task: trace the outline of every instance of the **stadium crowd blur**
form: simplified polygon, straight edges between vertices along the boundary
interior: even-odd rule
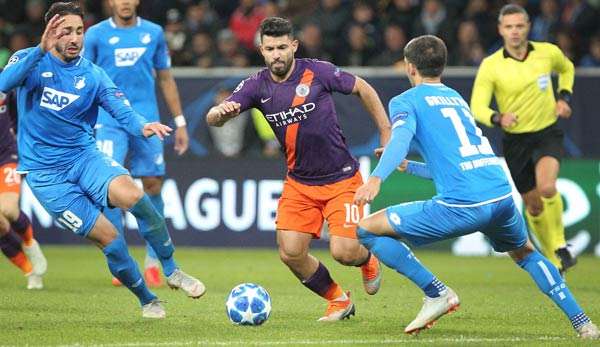
[[[449,47],[449,66],[477,66],[485,56],[499,48],[501,44],[496,28],[496,19],[499,8],[510,1],[491,0],[225,0],[140,0],[139,15],[164,26],[174,66],[225,67],[261,66],[263,62],[256,49],[257,40],[256,31],[262,18],[275,15],[291,18],[297,28],[297,35],[301,43],[297,56],[327,59],[341,66],[391,66],[402,63],[403,48],[410,38],[422,34],[433,34],[442,37]],[[600,66],[600,0],[520,0],[514,2],[525,6],[529,13],[532,25],[530,39],[556,43],[577,66]],[[0,0],[0,66],[4,66],[12,53],[38,41],[44,27],[43,16],[50,1],[40,0]],[[110,15],[106,0],[81,0],[86,10],[85,26],[90,26]]]

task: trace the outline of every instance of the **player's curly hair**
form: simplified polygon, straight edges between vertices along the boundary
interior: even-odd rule
[[[61,16],[68,15],[68,14],[80,16],[83,20],[84,12],[80,6],[78,1],[63,1],[59,2],[56,2],[52,4],[46,13],[44,17],[45,23],[47,23],[57,14]]]
[[[404,55],[407,61],[415,65],[420,75],[424,77],[436,77],[441,76],[447,61],[447,49],[445,43],[438,37],[431,35],[424,35],[413,39],[404,47]]]
[[[260,34],[261,40],[264,35],[269,36],[275,37],[279,37],[287,35],[293,38],[294,34],[293,26],[290,20],[284,18],[278,17],[268,17],[263,20],[260,25]]]

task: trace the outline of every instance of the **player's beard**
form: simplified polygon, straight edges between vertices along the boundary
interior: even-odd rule
[[[74,45],[66,45],[62,48],[58,43],[55,47],[56,51],[61,55],[64,61],[68,62],[73,60],[79,57],[81,52],[81,47]],[[69,48],[76,48],[76,53],[75,51],[71,52],[70,53]]]
[[[270,63],[269,68],[271,72],[275,75],[280,77],[284,77],[289,71],[291,67],[293,58],[286,61],[280,60],[276,60]],[[283,63],[283,64],[276,67],[275,66],[276,63]]]

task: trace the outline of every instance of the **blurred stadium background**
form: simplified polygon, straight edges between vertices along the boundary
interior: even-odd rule
[[[507,2],[495,0],[302,0],[203,0],[141,0],[138,15],[164,25],[191,138],[191,148],[184,157],[176,157],[168,140],[166,144],[167,178],[163,191],[168,222],[176,244],[198,246],[275,247],[274,215],[285,169],[276,141],[257,112],[253,111],[222,128],[207,128],[204,117],[208,108],[228,95],[242,79],[261,68],[262,62],[256,48],[256,29],[263,18],[274,15],[291,18],[296,26],[300,47],[297,57],[309,57],[329,60],[367,79],[377,90],[384,103],[410,86],[402,71],[403,47],[411,37],[427,33],[441,36],[449,46],[449,66],[444,82],[459,90],[468,101],[477,66],[485,56],[501,47],[501,41],[496,31],[496,18],[499,8]],[[567,203],[564,218],[568,236],[577,252],[594,252],[600,257],[600,121],[596,99],[600,92],[600,0],[520,0],[515,2],[527,7],[532,23],[531,40],[555,42],[577,66],[573,103],[574,117],[559,124],[567,133],[565,143],[569,157],[562,166],[559,188]],[[12,53],[38,42],[44,27],[43,16],[50,1],[36,0],[17,1],[0,0],[0,66],[4,66]],[[374,166],[375,159],[370,156],[377,143],[376,130],[356,99],[339,97],[336,101],[340,121],[353,153],[360,158],[364,175]],[[402,201],[426,199],[434,194],[432,183],[402,175],[395,175],[386,184],[383,194],[371,206],[372,211]],[[22,201],[23,210],[33,216],[41,243],[80,243],[85,241],[57,227],[25,186]],[[492,252],[480,235],[437,246],[460,254],[483,255]],[[86,8],[85,25],[88,27],[110,16],[107,1],[80,1]],[[500,154],[499,133],[493,129],[484,129]],[[170,117],[161,100],[162,121],[169,122]],[[136,233],[127,233],[130,242],[139,242]],[[127,227],[135,228],[135,221],[130,217]]]

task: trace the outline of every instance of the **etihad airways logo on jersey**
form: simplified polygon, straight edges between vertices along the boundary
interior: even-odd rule
[[[49,87],[45,87],[42,93],[41,101],[39,106],[51,109],[56,111],[60,111],[78,99],[81,96],[58,91]]]
[[[308,103],[293,107],[287,110],[272,114],[265,115],[266,119],[277,127],[285,126],[291,124],[299,122],[308,118],[308,116],[316,107],[315,103]]]
[[[115,58],[115,65],[118,67],[126,67],[135,65],[136,63],[142,56],[145,52],[147,48],[143,47],[135,47],[133,48],[119,48],[114,50]]]

